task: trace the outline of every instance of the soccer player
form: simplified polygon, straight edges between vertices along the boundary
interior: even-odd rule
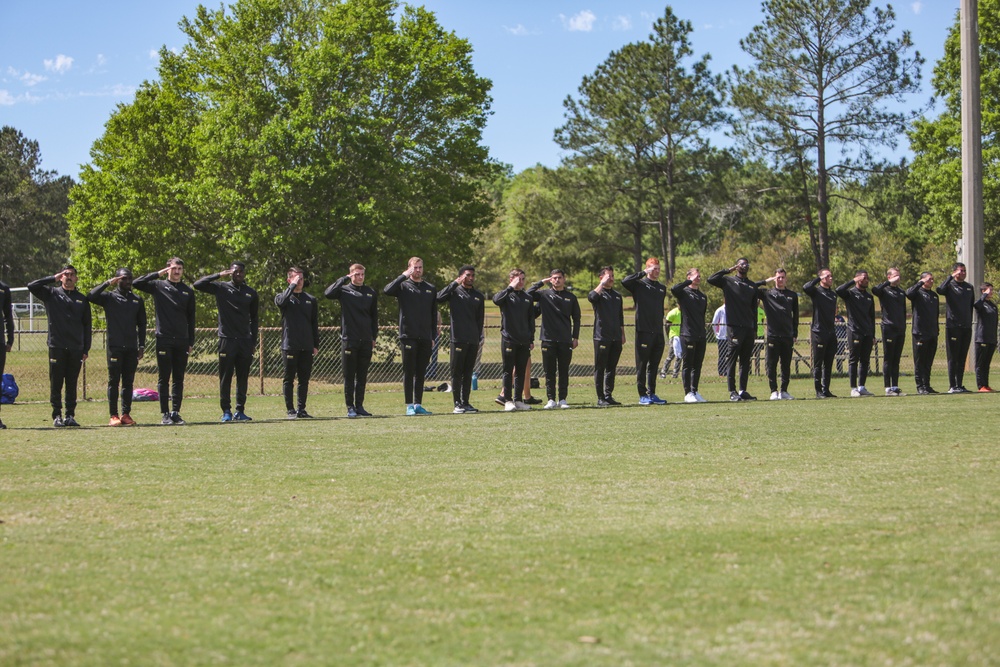
[[[998,336],[998,309],[991,299],[994,289],[991,283],[985,282],[980,287],[981,297],[975,302],[974,307],[978,315],[975,333],[975,368],[978,392],[988,393],[993,391],[989,385],[989,373],[991,361],[997,346]]]
[[[918,395],[938,394],[930,385],[930,374],[937,349],[939,330],[939,297],[933,286],[933,274],[923,271],[918,282],[906,290],[906,296],[912,303],[912,324],[914,372]]]
[[[826,267],[818,272],[817,277],[804,284],[803,291],[811,298],[813,305],[813,316],[810,335],[811,349],[811,357],[816,397],[820,399],[837,397],[830,392],[830,382],[838,345],[836,331],[837,302],[838,298],[833,286],[832,272]]]
[[[282,313],[282,351],[284,363],[283,391],[288,419],[311,418],[306,409],[309,385],[314,357],[318,352],[319,340],[318,317],[318,303],[315,297],[304,291],[306,279],[303,269],[291,266],[286,275],[288,286],[285,291],[275,296],[275,303]],[[293,392],[296,376],[298,380],[298,402],[293,404]]]
[[[614,269],[610,265],[600,268],[598,285],[588,295],[588,300],[593,306],[595,318],[593,331],[595,364],[594,378],[598,406],[604,407],[621,405],[613,396],[617,365],[621,355],[625,337],[622,295],[614,289]]]
[[[886,280],[871,289],[873,294],[879,298],[881,309],[881,329],[884,357],[883,363],[885,392],[886,396],[902,396],[899,386],[899,364],[906,336],[906,294],[899,286],[901,276],[898,268],[892,267],[886,271]]]
[[[459,268],[458,277],[437,294],[436,299],[439,303],[448,303],[450,316],[451,363],[452,388],[455,414],[474,413],[479,411],[469,403],[473,376],[484,330],[485,316],[485,296],[474,287],[475,277],[475,267],[467,264]]]
[[[635,352],[637,376],[637,386],[640,405],[665,405],[667,402],[656,395],[656,377],[665,346],[663,326],[666,287],[657,280],[660,274],[660,261],[656,258],[649,258],[646,262],[643,270],[622,279],[622,285],[631,292],[635,306],[635,325],[636,329]]]
[[[75,288],[78,280],[76,269],[71,265],[66,265],[58,274],[33,281],[27,285],[30,292],[45,304],[48,324],[50,399],[54,427],[79,427],[75,417],[75,409],[77,405],[77,383],[82,364],[87,358],[91,346],[92,326],[90,302]],[[62,391],[65,383],[65,420],[62,416]],[[53,287],[52,283],[60,283]]]
[[[753,354],[757,325],[757,284],[746,278],[751,264],[747,258],[739,258],[734,266],[718,271],[708,278],[708,283],[723,290],[729,337],[729,354],[727,375],[731,401],[751,401],[757,399],[746,391],[749,377],[751,358]],[[736,366],[738,362],[740,366],[739,392],[736,385]],[[735,276],[729,275],[735,272]]]
[[[421,405],[426,373],[432,350],[437,320],[436,298],[437,294],[433,285],[423,280],[424,264],[420,257],[411,257],[406,270],[383,289],[384,293],[397,299],[399,303],[399,343],[401,347],[404,379],[404,395],[407,416],[432,414]]]
[[[966,266],[962,263],[955,263],[950,274],[937,289],[938,294],[945,296],[946,312],[946,348],[949,377],[949,393],[968,393],[964,385],[964,370],[972,337],[972,321],[973,305],[976,300],[975,289],[970,283],[966,282]]]
[[[853,280],[847,282],[836,289],[837,295],[844,300],[848,313],[849,375],[852,397],[867,397],[873,395],[865,386],[870,364],[871,352],[874,344],[875,322],[874,297],[868,292],[869,278],[867,271],[858,270]]]
[[[524,293],[525,275],[521,269],[515,268],[509,272],[509,285],[494,295],[493,302],[501,309],[501,326],[503,369],[502,377],[505,400],[504,410],[508,412],[519,410],[531,409],[523,400],[523,389],[527,379],[527,363],[533,344],[535,326],[534,322],[535,318],[533,298]]]
[[[107,359],[109,376],[107,388],[108,404],[110,415],[109,426],[133,426],[135,422],[130,415],[136,369],[139,361],[144,355],[146,335],[146,313],[144,301],[132,291],[133,274],[128,268],[119,268],[113,278],[95,287],[86,297],[88,301],[103,307],[107,323]],[[121,400],[121,413],[118,409],[119,395]],[[106,292],[109,287],[117,288]]]
[[[12,350],[14,335],[14,326],[12,304],[10,289],[6,284],[0,281],[0,326],[2,326],[6,333],[5,343],[0,346],[0,376],[4,373],[5,368],[6,354]],[[0,419],[0,431],[7,428]]]
[[[377,339],[378,326],[377,294],[374,289],[364,284],[366,268],[358,262],[349,266],[349,274],[338,279],[325,290],[325,297],[340,301],[341,310],[342,363],[344,375],[344,390],[348,418],[372,416],[364,407],[368,371]]]
[[[577,347],[581,321],[581,313],[577,297],[566,289],[565,274],[561,269],[553,269],[548,277],[532,285],[525,291],[541,307],[541,339],[543,370],[545,377],[547,402],[543,409],[570,408],[567,402],[570,367],[573,351]],[[550,284],[550,290],[540,290],[544,284]]]
[[[790,400],[794,398],[787,392],[790,376],[790,367],[794,344],[797,340],[799,317],[798,297],[797,293],[787,288],[787,274],[783,268],[778,268],[773,276],[766,279],[763,284],[774,282],[774,287],[767,289],[758,289],[758,297],[764,310],[766,319],[766,353],[765,362],[768,381],[771,392],[770,400]],[[779,386],[776,372],[780,361],[781,369],[781,381]]]
[[[665,317],[664,323],[666,346],[666,355],[660,373],[660,378],[665,378],[672,362],[673,366],[672,378],[677,378],[680,371],[684,350],[680,338],[680,333],[682,325],[682,309],[678,306],[668,311]]]
[[[707,336],[705,326],[705,317],[707,310],[707,296],[700,290],[701,274],[697,268],[692,268],[687,271],[685,280],[671,287],[670,291],[678,303],[680,325],[677,332],[683,352],[682,382],[685,394],[684,401],[688,403],[707,402],[698,391],[701,371],[707,344]]]
[[[195,321],[196,301],[193,289],[183,282],[184,263],[179,257],[172,257],[166,267],[135,280],[132,285],[134,289],[153,295],[156,327],[156,357],[158,372],[158,391],[162,425],[185,425],[180,413],[183,397],[185,372],[195,340]]]
[[[249,372],[259,335],[259,298],[257,292],[246,284],[246,268],[244,262],[232,262],[229,269],[199,279],[193,284],[194,289],[215,295],[218,311],[219,361],[221,421],[227,423],[253,421],[244,411],[247,397]],[[231,387],[234,374],[236,378],[236,413],[232,411]],[[230,281],[218,282],[220,277],[230,277]]]

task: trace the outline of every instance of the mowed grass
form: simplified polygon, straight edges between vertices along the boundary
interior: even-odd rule
[[[187,401],[185,427],[50,429],[46,405],[5,406],[0,416],[12,427],[0,435],[0,665],[679,665],[996,665],[1000,651],[1000,467],[997,461],[997,396],[979,395],[728,404],[721,387],[709,386],[710,404],[584,409],[591,390],[573,387],[570,398],[580,409],[503,414],[487,389],[474,395],[482,415],[450,415],[449,395],[427,395],[432,417],[403,418],[400,393],[375,393],[367,406],[382,417],[347,421],[339,396],[316,396],[309,411],[339,417],[286,423],[280,398],[250,398],[252,424],[220,425],[216,400]],[[106,423],[106,405],[93,402],[77,411],[86,425]],[[135,413],[141,421],[154,421],[155,404],[138,404]],[[811,383],[795,382],[791,393],[806,396]],[[620,399],[633,394],[628,378],[621,378]]]

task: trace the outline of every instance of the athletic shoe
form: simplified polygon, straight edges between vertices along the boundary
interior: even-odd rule
[[[111,415],[108,426],[115,427],[122,425],[122,421],[118,415]]]
[[[506,400],[503,395],[498,395],[494,401],[496,403],[502,406],[505,406],[507,401]]]
[[[963,385],[962,384],[959,388],[961,389],[962,393],[972,393]]]
[[[406,416],[416,416],[417,414],[416,410],[414,405],[408,405],[406,409]]]
[[[600,407],[609,407],[611,404],[606,400],[600,397],[597,401],[597,406]]]
[[[852,388],[850,394],[851,397],[854,398],[858,397],[862,397],[862,394],[858,388]]]
[[[531,397],[523,399],[523,403],[530,405],[538,405],[542,403],[542,400],[534,397]]]
[[[953,387],[949,389],[947,393],[952,394],[958,394],[965,393],[968,391],[963,388],[964,387],[957,386],[959,387]]]
[[[781,390],[780,395],[781,400],[794,400],[794,396],[793,398],[787,391],[782,391]]]
[[[940,393],[934,389],[928,385],[928,386],[925,387],[926,393],[932,395],[936,395]]]
[[[363,417],[370,417],[373,415],[372,414],[366,411],[363,407],[364,406],[357,406],[356,409],[358,416]]]
[[[526,401],[514,401],[515,408],[519,411],[527,411],[531,409],[529,405],[528,405]]]
[[[174,411],[170,413],[169,417],[171,421],[175,425],[185,425],[186,422],[182,419],[178,411]]]
[[[231,412],[229,411],[224,411],[223,416],[222,414],[221,421],[224,423],[228,423],[233,421],[233,416]]]
[[[745,391],[740,391],[740,399],[743,401],[754,401],[758,399]]]
[[[561,409],[566,409],[570,408],[570,406],[566,400],[564,399],[563,399],[558,402],[558,407]]]
[[[57,428],[60,428],[65,426],[64,422],[61,416],[58,416],[53,419],[53,426]]]
[[[170,413],[162,413],[161,425],[173,425],[173,421],[172,421]]]
[[[816,394],[816,399],[823,399],[827,398],[827,397],[823,391],[817,391]]]
[[[665,379],[666,378],[666,374],[665,372],[661,372],[659,375],[659,376],[661,379]]]
[[[823,394],[825,398],[836,398],[838,397],[828,390],[824,390]]]
[[[358,414],[355,408],[353,407],[348,407],[347,410],[347,417],[350,418],[357,418]]]
[[[314,418],[303,408],[297,410],[297,419],[309,419]]]
[[[127,412],[121,416],[121,424],[125,426],[132,426],[136,425],[136,423]]]
[[[460,405],[455,405],[454,409],[453,410],[453,414],[464,414],[465,412],[464,406]]]
[[[781,396],[779,391],[773,391],[770,395],[769,400],[774,401],[781,400]]]
[[[885,390],[885,395],[888,396],[896,396],[898,395],[893,387],[886,387]]]
[[[417,404],[413,407],[417,415],[431,415],[432,413],[424,408],[421,404]]]
[[[923,387],[918,387],[917,390],[917,394],[920,395],[928,395],[929,393],[927,389]]]
[[[467,403],[462,406],[463,408],[465,413],[478,413],[479,411],[478,409],[474,407],[470,404]]]
[[[507,401],[504,405],[504,411],[507,412],[511,412],[517,410],[515,403],[511,401]]]
[[[690,392],[685,395],[684,400],[685,403],[695,403],[699,402],[695,393],[694,392]]]
[[[557,404],[555,400],[551,399],[549,399],[546,404],[545,404],[543,409],[550,410],[548,409],[553,409],[557,407]]]
[[[652,403],[651,398],[648,396],[641,396],[639,399],[639,404],[642,405],[651,405]]]
[[[618,406],[623,405],[611,396],[609,396],[604,399],[608,405],[613,406]]]
[[[62,424],[66,427],[79,427],[80,425],[75,419],[73,415],[67,415]]]
[[[1,420],[0,422],[0,430],[6,430],[7,428],[7,427]]]
[[[697,402],[702,403],[708,402],[699,392],[695,392],[695,396],[697,400]]]
[[[666,405],[667,401],[661,398],[654,394],[649,397],[651,403],[655,405]]]
[[[733,390],[730,394],[730,401],[733,402],[739,402],[743,400],[740,393]]]
[[[985,387],[980,387],[978,390],[979,393],[993,393],[994,389],[993,391],[989,386],[983,386]]]
[[[233,421],[240,422],[247,422],[252,421],[252,418],[247,415],[241,411],[237,411],[233,417]]]
[[[874,394],[868,390],[865,386],[859,386],[858,389],[859,392],[862,397],[869,397],[874,396]]]

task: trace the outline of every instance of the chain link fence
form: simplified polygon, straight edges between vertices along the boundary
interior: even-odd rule
[[[12,352],[7,355],[6,372],[13,374],[20,387],[19,401],[40,401],[48,399],[48,361],[44,315],[34,318],[35,330],[31,330],[25,313],[15,314],[16,331]],[[185,380],[185,395],[190,396],[216,396],[218,391],[217,329],[198,329]],[[283,372],[280,328],[262,328],[257,353],[251,373],[250,392],[262,395],[281,394]],[[369,376],[370,390],[397,391],[402,389],[402,369],[395,325],[380,328]],[[310,393],[342,392],[342,373],[340,327],[321,328],[319,350],[314,363]],[[81,398],[100,399],[104,397],[107,379],[104,330],[94,330],[91,353],[81,375]],[[500,380],[502,371],[501,342],[499,324],[488,320],[477,376],[482,381]],[[593,368],[592,325],[584,325],[581,330],[579,347],[575,351],[570,369],[571,383],[575,386],[592,386]],[[427,386],[437,386],[450,379],[448,330],[446,326],[437,342],[427,376]],[[793,377],[809,377],[811,373],[809,341],[810,320],[802,320],[792,363]],[[139,363],[135,387],[156,389],[155,339],[150,335],[147,341],[147,354]],[[619,386],[625,386],[622,380],[635,374],[633,325],[626,325],[626,341],[618,368]],[[710,331],[701,384],[726,381],[717,374],[719,348]],[[764,340],[759,340],[752,361],[752,375],[764,376]],[[834,375],[846,375],[848,368],[846,339],[842,339],[834,369]],[[939,351],[935,359],[934,374],[947,374],[942,321]],[[910,346],[908,343],[901,362],[902,375],[911,376],[913,367]],[[873,376],[881,373],[881,343],[876,340],[871,369]],[[532,377],[542,376],[540,352],[537,346],[532,356]]]

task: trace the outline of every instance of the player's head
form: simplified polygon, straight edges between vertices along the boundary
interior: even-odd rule
[[[657,280],[660,274],[661,267],[659,258],[654,257],[649,257],[645,263],[645,269],[650,279]]]
[[[184,271],[184,263],[182,259],[176,256],[169,259],[167,263],[167,278],[172,282],[179,282],[182,278]]]
[[[246,268],[244,263],[240,261],[233,261],[230,267],[232,271],[231,278],[232,282],[236,284],[241,284],[245,282],[246,276]]]

